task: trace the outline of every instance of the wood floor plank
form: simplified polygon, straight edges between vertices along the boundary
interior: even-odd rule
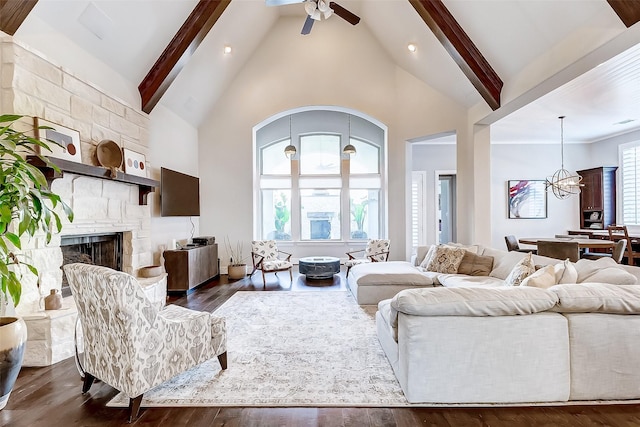
[[[128,409],[105,406],[118,392],[103,382],[96,382],[85,396],[81,394],[82,383],[71,358],[52,366],[37,368],[23,368],[6,408],[0,412],[0,426],[23,427],[76,427],[165,426],[264,427],[273,426],[370,427],[374,426],[405,427],[470,427],[585,426],[640,427],[640,405],[596,405],[539,407],[437,408],[283,408],[142,408],[140,416],[133,424],[127,424]],[[200,287],[190,295],[170,295],[169,302],[194,309],[213,312],[238,291],[276,292],[321,291],[347,290],[344,270],[332,281],[310,281],[296,273],[291,282],[287,274],[280,274],[279,279],[270,273],[264,291],[260,274],[230,283],[222,276]]]

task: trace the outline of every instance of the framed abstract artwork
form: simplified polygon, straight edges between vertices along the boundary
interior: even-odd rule
[[[127,174],[139,176],[143,177],[147,177],[147,168],[145,155],[131,150],[123,147],[123,158],[124,172]]]
[[[67,160],[82,163],[81,155],[80,136],[79,132],[34,116],[34,123],[35,137],[46,143],[52,151],[43,150],[39,153],[45,156]],[[57,144],[50,142],[55,141]]]
[[[547,203],[546,180],[508,180],[508,218],[513,219],[542,219],[547,218]]]

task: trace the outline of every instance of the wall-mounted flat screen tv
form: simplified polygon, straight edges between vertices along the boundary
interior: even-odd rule
[[[199,190],[199,178],[161,167],[161,216],[200,216]]]

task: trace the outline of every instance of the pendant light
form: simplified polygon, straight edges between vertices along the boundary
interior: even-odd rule
[[[565,116],[559,116],[561,123],[561,168],[554,173],[552,177],[547,178],[547,188],[551,188],[552,191],[555,197],[559,199],[565,199],[571,196],[571,195],[580,193],[580,187],[585,184],[581,184],[582,178],[580,175],[571,173],[564,168],[564,153],[563,149],[564,145],[564,128],[563,123]]]
[[[351,115],[349,115],[349,132],[348,136],[349,140],[348,139],[348,144],[344,146],[342,153],[346,155],[354,155],[356,154],[356,150],[355,146],[350,143],[351,135]]]
[[[291,123],[292,119],[291,115],[289,116],[290,122],[290,141],[289,145],[285,147],[284,152],[285,156],[289,159],[291,160],[296,155],[297,151],[296,147],[292,144],[292,125]]]

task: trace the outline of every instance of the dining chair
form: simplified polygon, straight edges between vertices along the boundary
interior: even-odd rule
[[[622,263],[623,257],[624,257],[627,244],[627,240],[621,239],[616,242],[616,244],[611,252],[597,252],[585,251],[581,256],[582,259],[587,259],[596,260],[601,258],[610,257],[619,264]]]
[[[615,241],[624,240],[626,241],[626,251],[625,255],[627,259],[627,263],[630,265],[635,265],[635,259],[640,259],[640,252],[634,251],[632,244],[632,240],[629,235],[627,227],[623,225],[611,225],[607,227],[609,236],[609,240]]]
[[[572,262],[576,262],[580,259],[579,244],[575,241],[547,241],[541,240],[537,242],[538,255],[564,260],[568,258]]]
[[[532,249],[526,249],[520,248],[518,241],[518,239],[513,235],[506,235],[505,237],[505,241],[508,251],[514,251],[527,253],[532,252],[530,253],[536,254],[538,250]]]

